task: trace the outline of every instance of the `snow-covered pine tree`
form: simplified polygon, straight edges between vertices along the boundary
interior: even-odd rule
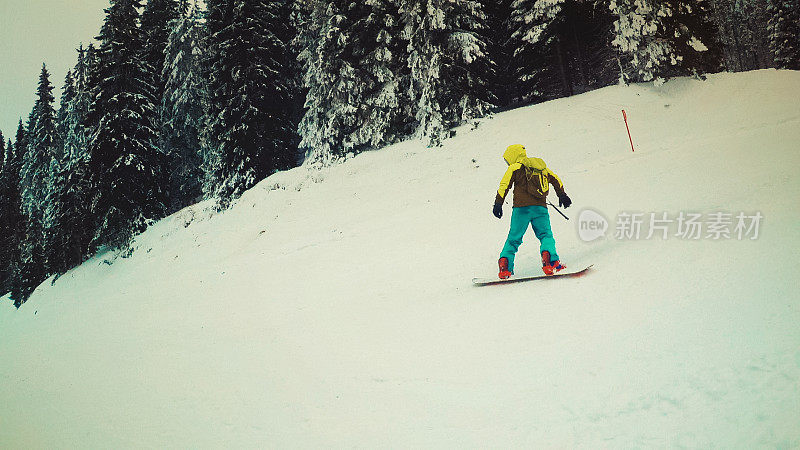
[[[9,221],[8,200],[11,196],[9,185],[7,181],[11,176],[6,172],[11,170],[11,166],[5,162],[13,157],[8,154],[14,151],[10,139],[7,146],[1,129],[0,131],[0,196],[3,200],[0,204],[0,296],[5,295],[11,288],[7,288],[9,278],[8,263],[11,259],[10,248],[13,245],[11,241],[11,229]]]
[[[350,152],[356,153],[394,142],[403,131],[400,106],[402,89],[406,80],[407,66],[404,51],[406,46],[397,39],[401,30],[398,10],[394,4],[386,0],[372,0],[364,3],[336,0],[318,3],[312,10],[311,18],[318,33],[301,52],[299,57],[303,64],[307,112],[300,123],[301,147],[307,149],[307,160],[326,164]]]
[[[12,152],[12,149],[13,143],[9,137],[6,144],[3,148],[4,149],[3,156],[2,161],[3,159],[3,165],[4,171],[6,167],[5,165],[6,161],[6,157]]]
[[[341,134],[333,125],[344,127],[346,125],[337,122],[347,121],[354,122],[354,106],[351,106],[350,117],[331,117],[330,121],[327,115],[328,109],[347,104],[349,92],[345,87],[353,84],[351,77],[355,71],[351,61],[339,60],[342,56],[342,45],[352,40],[352,36],[340,36],[342,26],[346,28],[352,25],[352,20],[345,23],[346,18],[339,9],[341,2],[331,3],[325,0],[311,0],[304,2],[297,2],[303,7],[299,33],[292,44],[298,48],[298,59],[302,65],[303,75],[303,84],[306,91],[305,105],[305,113],[298,126],[298,133],[301,138],[300,147],[307,150],[305,160],[325,164],[344,154],[344,149],[340,142],[342,135],[351,130],[342,130]],[[344,76],[340,83],[346,92],[335,91],[338,76]],[[339,102],[331,106],[330,102]],[[325,139],[329,134],[331,139]]]
[[[38,218],[44,205],[41,200],[45,194],[48,174],[49,161],[57,154],[59,143],[57,125],[57,114],[53,92],[54,88],[49,79],[50,75],[44,63],[40,72],[35,104],[30,116],[27,132],[27,150],[23,158],[22,178],[23,186],[23,211],[28,215]]]
[[[767,28],[770,16],[768,16],[768,4],[770,0],[713,0],[711,3],[719,41],[724,58],[724,67],[730,71],[740,71],[771,67],[774,63],[769,47]]]
[[[65,156],[69,159],[74,159],[80,157],[86,158],[88,148],[86,122],[92,100],[92,88],[89,83],[90,71],[89,60],[94,51],[92,46],[85,50],[82,44],[77,50],[77,61],[73,71],[74,85],[74,91],[73,98],[67,106],[65,117],[64,150]]]
[[[26,221],[21,211],[20,180],[20,174],[22,166],[22,149],[26,148],[25,139],[25,132],[21,119],[16,134],[16,144],[9,142],[5,149],[3,160],[3,169],[0,175],[0,196],[3,200],[0,204],[0,226],[2,230],[0,234],[0,296],[12,291],[19,291],[15,288],[20,262],[20,242],[24,239],[26,227]],[[18,299],[17,307],[22,302]]]
[[[163,77],[163,71],[166,53],[173,22],[186,13],[187,4],[185,0],[148,0],[141,15],[141,28],[144,34],[144,46],[143,59],[153,78],[153,92],[159,99],[163,94],[164,86],[166,81]]]
[[[21,175],[21,206],[27,222],[25,237],[20,243],[21,261],[17,275],[19,290],[13,294],[24,301],[36,287],[46,278],[48,273],[46,255],[43,245],[44,240],[43,227],[44,213],[46,209],[48,178],[51,162],[57,151],[57,143],[53,89],[46,66],[44,64],[40,73],[37,91],[37,99],[30,119],[31,127],[28,133],[27,149],[24,154]]]
[[[747,32],[748,38],[747,44],[751,50],[752,58],[753,62],[752,69],[757,69],[774,67],[774,61],[771,50],[770,52],[768,25],[770,17],[768,7],[770,0],[737,0],[746,5],[743,15],[746,19]]]
[[[737,72],[747,70],[752,65],[750,62],[747,31],[743,24],[747,22],[743,15],[742,0],[715,0],[715,10],[716,14],[715,21],[718,27],[718,33],[723,48],[726,70]]]
[[[670,13],[667,5],[661,5],[653,0],[611,0],[610,8],[618,18],[615,24],[615,38],[612,42],[620,53],[621,76],[624,81],[629,82],[657,80],[663,81],[665,77],[675,73],[672,68],[677,65],[679,56],[675,54],[672,41],[666,37],[667,33],[664,18]]]
[[[365,30],[360,41],[373,44],[364,46],[357,56],[361,58],[363,68],[371,79],[372,91],[367,90],[362,104],[372,111],[366,121],[371,124],[360,138],[373,148],[396,142],[410,134],[413,125],[411,103],[409,98],[410,72],[408,49],[408,41],[403,39],[404,24],[400,15],[399,2],[395,0],[370,0],[364,5],[368,7],[368,14],[355,24],[358,29]]]
[[[22,211],[22,200],[20,183],[22,170],[22,159],[28,147],[28,133],[20,118],[14,138],[14,144],[6,148],[4,188],[6,195],[2,196],[5,200],[0,207],[5,207],[8,232],[7,239],[7,246],[3,249],[8,258],[0,260],[0,267],[6,274],[6,284],[1,290],[11,293],[12,299],[17,307],[22,304],[22,299],[15,297],[13,292],[19,292],[18,283],[21,262],[20,244],[25,237],[25,231],[27,227],[27,221]]]
[[[194,7],[191,11],[187,11],[174,21],[166,49],[166,57],[162,77],[166,82],[162,103],[162,146],[169,160],[169,212],[176,211],[195,202],[202,196],[203,156],[201,151],[200,134],[205,124],[207,101],[207,92],[201,64],[204,47],[203,27],[200,21],[200,12]]]
[[[42,218],[42,245],[48,273],[53,273],[57,264],[54,257],[54,253],[58,252],[60,246],[52,238],[60,233],[53,219],[53,212],[61,206],[57,200],[58,198],[57,192],[63,188],[64,182],[62,169],[66,163],[65,142],[68,125],[67,115],[71,103],[75,96],[75,84],[72,71],[68,70],[62,90],[60,105],[55,117],[56,132],[55,137],[54,150],[47,173],[45,181],[46,188],[44,194],[45,201],[43,205]]]
[[[23,158],[22,179],[23,212],[29,217],[36,221],[40,222],[42,217],[49,168],[50,162],[57,152],[57,144],[56,113],[54,105],[53,87],[49,79],[49,73],[44,64],[40,73],[37,94],[37,99],[33,111],[28,137],[28,146]]]
[[[96,75],[97,85],[88,120],[91,125],[95,125],[89,147],[89,166],[94,194],[91,207],[97,220],[92,247],[106,245],[112,248],[131,251],[130,244],[134,236],[145,229],[149,221],[163,217],[166,201],[163,190],[165,183],[163,176],[165,158],[157,147],[157,135],[153,121],[156,110],[147,64],[143,60],[144,36],[138,25],[140,0],[112,0],[100,34],[99,65]]]
[[[302,53],[309,52],[316,48],[322,23],[321,17],[323,16],[326,6],[325,1],[319,0],[297,0],[292,3],[290,17],[292,26],[295,31],[295,35],[290,44],[299,61],[309,60],[309,56]]]
[[[294,65],[288,46],[291,39],[289,27],[290,8],[288,2],[271,0],[210,0],[207,5],[209,100],[209,123],[204,132],[203,138],[208,149],[206,153],[204,194],[218,198],[218,208],[226,208],[247,189],[270,174],[296,165],[296,150],[297,144],[296,125],[292,120],[292,113]]]
[[[98,93],[101,81],[101,68],[100,53],[92,42],[87,47],[84,55],[85,59],[86,73],[86,91],[89,96],[89,110],[90,114],[87,115],[85,125],[86,129],[87,143],[89,137],[93,135],[97,127],[99,118],[99,114],[91,114],[91,108],[95,98]]]
[[[618,80],[619,74],[616,53],[611,44],[613,17],[605,2],[570,0],[514,0],[512,7],[511,25],[513,30],[514,63],[523,101],[537,101],[571,95],[611,84]]]
[[[512,41],[515,45],[513,53],[513,65],[516,69],[515,77],[518,81],[523,101],[537,101],[545,99],[572,95],[574,82],[572,77],[578,75],[569,66],[567,51],[563,41],[563,30],[566,19],[565,9],[567,0],[514,0],[511,6],[512,10],[510,23],[512,28]]]
[[[623,77],[625,81],[646,81],[655,80],[660,83],[673,76],[696,75],[719,68],[720,58],[713,27],[710,22],[710,10],[706,0],[670,0],[666,1],[644,0],[611,0],[610,7],[617,17],[614,28],[615,36],[613,43],[620,52],[623,60],[627,63],[623,65]]]
[[[149,77],[152,88],[152,94],[156,102],[156,116],[152,118],[159,136],[158,146],[162,145],[163,139],[161,135],[162,127],[161,119],[163,115],[161,110],[161,100],[164,95],[166,80],[164,76],[164,66],[166,54],[166,48],[168,44],[173,22],[186,13],[186,0],[148,0],[141,15],[141,23],[140,28],[144,34],[143,65]]]
[[[67,116],[71,103],[75,96],[75,82],[71,70],[68,70],[62,89],[59,108],[56,113],[55,120],[56,131],[55,135],[54,150],[46,178],[46,190],[44,194],[47,199],[52,198],[52,190],[59,189],[60,182],[53,177],[59,170],[65,156],[65,142],[68,126],[68,121]],[[46,223],[49,209],[57,207],[48,201],[44,203],[43,218],[44,233],[46,237],[48,227]]]
[[[318,42],[326,4],[324,0],[297,0],[292,3],[290,15],[291,25],[295,35],[290,42],[290,48],[296,60],[294,62],[297,68],[297,73],[294,78],[295,84],[294,90],[300,98],[294,103],[298,106],[297,113],[298,135],[302,141],[299,125],[306,111],[305,104],[308,92],[304,80],[307,69],[304,61],[313,60],[312,56],[316,49]],[[303,150],[298,147],[298,151]]]
[[[60,100],[59,108],[56,114],[56,148],[58,149],[58,153],[63,153],[65,141],[68,126],[66,116],[71,102],[75,95],[75,82],[72,70],[68,70],[65,79]]]
[[[7,265],[10,258],[9,248],[11,243],[10,236],[9,215],[7,209],[7,200],[10,196],[6,181],[9,176],[7,173],[7,167],[6,160],[10,159],[9,152],[14,151],[10,141],[7,147],[2,131],[0,129],[0,198],[4,199],[0,205],[0,296],[5,295],[10,289],[6,289],[8,277]]]
[[[6,283],[5,261],[9,259],[6,253],[6,242],[10,233],[7,221],[6,203],[7,191],[5,187],[6,169],[6,159],[8,158],[6,142],[1,129],[0,132],[0,198],[5,199],[0,206],[0,296],[4,295],[8,291],[3,290]],[[11,148],[10,141],[8,148]]]
[[[72,99],[67,103],[62,105],[63,127],[65,131],[63,152],[53,160],[50,176],[50,185],[44,222],[45,248],[47,249],[49,266],[52,273],[61,274],[80,263],[87,254],[93,223],[89,207],[90,183],[88,169],[87,142],[84,123],[89,109],[90,99],[87,82],[88,70],[85,51],[82,45],[78,50],[78,59],[73,72],[74,80]]]
[[[48,205],[44,221],[44,246],[47,252],[48,267],[51,274],[61,274],[81,263],[88,253],[93,221],[86,201],[90,193],[89,185],[88,162],[83,154],[73,158],[66,157],[60,160],[55,160],[50,169],[54,187],[50,189],[47,201]]]
[[[5,166],[6,148],[6,144],[5,139],[3,135],[2,130],[0,130],[0,176],[2,176],[3,170]]]
[[[677,51],[682,57],[680,68],[682,74],[687,75],[701,76],[706,73],[713,73],[722,70],[722,53],[716,26],[713,21],[713,8],[710,0],[672,0],[674,12],[670,19],[671,27],[674,31],[675,47]]]
[[[516,73],[512,70],[513,60],[513,52],[511,22],[511,5],[513,0],[480,0],[487,17],[487,24],[484,33],[489,58],[495,63],[488,79],[490,89],[498,107],[503,108],[508,107],[517,101],[519,97]]]
[[[22,243],[25,238],[28,227],[27,218],[22,211],[21,176],[23,161],[28,145],[28,131],[20,118],[16,134],[13,149],[6,161],[7,168],[6,173],[10,175],[8,182],[9,190],[9,196],[6,205],[10,213],[9,218],[10,237],[9,260],[5,262],[8,278],[6,289],[11,292],[11,298],[17,308],[28,298],[22,294],[24,274],[22,260]]]
[[[773,54],[775,67],[782,69],[800,70],[800,3],[796,0],[769,0],[769,18],[768,28],[770,48]]]
[[[14,144],[16,157],[18,158],[19,166],[19,171],[18,175],[21,176],[22,168],[22,164],[24,156],[27,151],[28,143],[28,130],[23,123],[22,119],[20,118],[16,132]],[[18,189],[21,193],[21,187],[18,187]]]
[[[437,146],[452,133],[451,128],[485,115],[491,109],[489,86],[486,78],[493,63],[486,52],[486,43],[482,40],[480,32],[485,27],[486,16],[480,3],[475,0],[401,0],[401,12],[404,23],[404,36],[408,41],[410,75],[409,96],[412,100],[415,118],[414,135],[428,141],[430,146]]]
[[[589,88],[594,89],[619,83],[620,75],[618,53],[612,44],[614,36],[613,29],[616,18],[608,7],[608,1],[585,1],[577,4],[583,5],[581,17],[586,25],[578,28],[585,28],[582,38],[586,46],[586,64],[588,76]]]

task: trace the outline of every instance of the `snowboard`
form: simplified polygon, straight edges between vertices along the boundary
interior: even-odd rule
[[[553,279],[565,277],[579,277],[585,275],[586,273],[593,265],[589,265],[589,266],[579,271],[567,272],[560,272],[550,276],[544,275],[512,276],[508,279],[490,278],[483,278],[477,277],[472,280],[476,286],[482,286],[502,284],[545,279]]]

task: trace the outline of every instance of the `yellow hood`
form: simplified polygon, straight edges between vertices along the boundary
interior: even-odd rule
[[[525,166],[541,171],[546,169],[546,164],[542,159],[533,157],[527,157],[525,147],[520,144],[515,144],[508,147],[504,153],[503,157],[506,162],[510,165],[515,163],[519,163]]]

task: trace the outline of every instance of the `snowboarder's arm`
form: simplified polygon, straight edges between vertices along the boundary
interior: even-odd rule
[[[564,206],[562,207],[568,208],[572,203],[571,199],[567,195],[564,190],[563,184],[558,176],[553,172],[547,169],[547,173],[549,181],[553,186],[556,191],[557,195],[559,199],[559,206]]]
[[[495,204],[502,204],[507,194],[513,185],[513,172],[522,167],[520,163],[515,163],[510,165],[501,180],[500,184],[495,200]]]
[[[554,188],[558,196],[560,197],[565,194],[563,183],[557,175],[549,169],[546,169],[549,182]]]

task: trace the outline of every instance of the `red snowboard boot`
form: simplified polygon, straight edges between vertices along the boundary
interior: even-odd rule
[[[566,268],[567,267],[559,262],[561,261],[550,262],[550,255],[548,251],[542,251],[542,258],[543,266],[542,268],[545,275],[549,276],[554,274]]]
[[[509,263],[507,257],[501,257],[498,262],[499,268],[499,273],[498,275],[500,279],[506,279],[510,277],[514,273],[509,270]]]

